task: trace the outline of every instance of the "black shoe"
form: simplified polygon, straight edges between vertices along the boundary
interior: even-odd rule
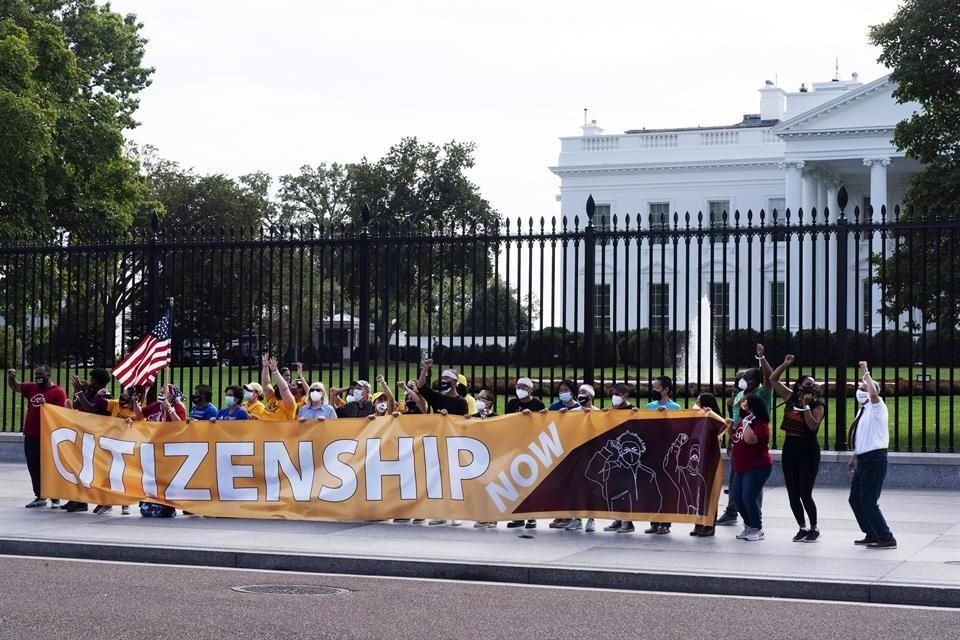
[[[702,525],[695,525],[694,529],[689,533],[689,535],[695,537],[699,537],[701,534],[703,527]]]
[[[658,533],[659,530],[659,526],[655,524],[650,524],[652,525],[648,528],[644,530],[645,535],[646,534],[654,534]]]
[[[656,533],[661,535],[670,534],[671,530],[670,524],[661,524],[658,528]]]
[[[873,542],[867,545],[868,549],[897,549],[897,542],[895,538],[891,538],[887,540],[881,540]]]
[[[84,512],[88,511],[88,504],[74,501],[70,501],[64,508],[68,513],[79,512]]]
[[[862,539],[856,540],[854,542],[855,545],[870,545],[879,541],[877,539],[867,536]]]
[[[525,525],[525,529],[536,529],[537,527],[537,521],[534,519],[532,519],[527,521]]]
[[[703,526],[699,534],[699,537],[711,537],[715,536],[715,527],[711,526]]]
[[[738,517],[736,513],[725,512],[717,519],[715,524],[719,526],[731,526],[737,524]]]
[[[804,528],[800,528],[796,535],[792,539],[793,542],[801,542],[809,535],[810,531]]]
[[[808,533],[806,537],[801,542],[808,543],[812,543],[817,541],[820,536],[820,532],[816,529],[811,529]]]
[[[507,523],[506,527],[509,529],[518,528],[523,527],[525,523],[524,522],[523,520],[515,520]]]

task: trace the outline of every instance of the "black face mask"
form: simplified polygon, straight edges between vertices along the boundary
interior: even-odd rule
[[[443,381],[439,383],[439,388],[442,392],[447,393],[448,393],[451,388],[451,384],[449,382]]]
[[[810,386],[806,386],[801,388],[801,394],[807,394],[815,396],[817,395],[816,387]]]
[[[42,376],[35,376],[34,381],[34,382],[41,387],[45,387],[46,386],[49,379],[49,378]]]
[[[587,404],[589,400],[589,397],[584,395],[580,395],[577,399],[580,404],[583,405]]]
[[[650,395],[650,401],[653,402],[660,402],[661,400],[661,392],[656,392],[658,391],[651,390]]]
[[[198,395],[192,395],[191,398],[192,403],[196,405],[201,403],[202,398]]]

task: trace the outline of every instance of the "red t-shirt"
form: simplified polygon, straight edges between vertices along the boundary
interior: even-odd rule
[[[41,390],[35,382],[25,382],[20,384],[19,391],[28,401],[28,406],[23,429],[24,436],[40,438],[40,408],[44,401],[49,404],[64,407],[66,402],[66,394],[59,386],[52,384]]]
[[[142,412],[146,421],[155,422],[170,421],[165,412],[161,403],[158,401],[150,404],[142,408]],[[185,422],[187,418],[185,408],[181,403],[177,402],[172,405],[181,422]]]
[[[749,423],[757,438],[757,443],[749,444],[742,440],[747,420],[741,420],[737,425],[732,437],[734,470],[738,473],[745,473],[756,469],[772,467],[773,462],[768,449],[770,434],[769,422],[761,420],[754,420]]]

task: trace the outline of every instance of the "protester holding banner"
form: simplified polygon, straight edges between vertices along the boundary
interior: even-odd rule
[[[664,411],[681,409],[680,405],[671,398],[673,387],[673,380],[668,376],[660,376],[651,381],[650,385],[651,393],[651,401],[644,407],[648,410]],[[667,522],[651,522],[650,527],[643,531],[646,534],[657,534],[663,535],[671,533],[671,523]]]
[[[243,386],[243,407],[252,420],[262,420],[267,408],[262,401],[263,397],[263,386],[256,382],[251,382]]]
[[[611,392],[611,399],[612,409],[618,411],[628,410],[631,411],[639,410],[629,402],[629,397],[630,389],[625,383],[618,383],[613,385]],[[625,533],[632,533],[636,530],[633,521],[627,520],[613,520],[610,525],[604,527],[604,531],[608,532]]]
[[[158,394],[157,401],[142,408],[139,418],[151,422],[187,422],[187,416],[183,394],[176,385],[168,384]],[[139,408],[139,404],[134,406],[135,411]]]
[[[506,405],[505,414],[521,412],[525,414],[542,411],[546,408],[542,401],[532,395],[534,385],[531,379],[527,377],[522,377],[517,380],[515,386],[515,397],[510,399]]]
[[[577,387],[575,382],[568,379],[563,379],[558,386],[558,400],[549,406],[550,411],[570,410],[579,409],[580,405],[573,393]]]
[[[771,376],[774,391],[785,403],[785,409],[780,428],[786,433],[782,448],[782,468],[791,510],[800,529],[793,538],[794,542],[816,542],[820,535],[818,528],[817,508],[813,498],[813,490],[818,473],[821,454],[816,435],[825,412],[824,404],[817,397],[816,382],[813,377],[801,375],[796,381],[792,390],[780,381],[780,374],[796,361],[792,354],[788,354],[780,367],[775,370]],[[810,519],[808,529],[805,514]]]
[[[463,373],[457,375],[457,391],[460,396],[464,398],[467,403],[467,415],[473,415],[477,413],[476,399],[469,393],[469,382]]]
[[[326,391],[322,382],[312,382],[309,388],[308,395],[308,403],[300,408],[298,412],[298,418],[301,423],[311,420],[324,421],[328,419],[335,419],[338,417],[335,409],[327,402]]]
[[[770,476],[773,464],[768,447],[770,435],[768,404],[759,394],[751,394],[742,399],[740,407],[743,417],[736,425],[734,433],[731,439],[733,444],[733,462],[736,472],[731,492],[745,525],[743,531],[737,535],[738,540],[757,541],[764,539],[760,498],[764,484]]]
[[[714,394],[707,392],[703,392],[698,395],[694,407],[724,420],[726,426],[718,435],[718,439],[724,435],[733,423],[731,419],[723,419],[720,410],[719,404]],[[713,537],[715,534],[715,525],[695,525],[694,530],[690,532],[690,535],[696,537]],[[732,473],[730,483],[732,486]]]
[[[123,418],[129,422],[144,420],[143,412],[139,405],[139,397],[142,392],[141,387],[130,387],[123,390],[118,399],[114,400],[113,399],[107,400],[107,409],[110,416],[113,417]],[[101,504],[94,508],[93,513],[97,515],[101,515],[112,511],[114,505]],[[129,505],[121,505],[121,515],[129,515]]]
[[[375,380],[382,390],[374,399],[373,397],[376,415],[383,416],[394,413],[396,410],[397,403],[392,391],[383,375],[378,375]]]
[[[103,368],[96,368],[89,371],[89,380],[82,380],[76,375],[72,376],[72,383],[75,391],[72,402],[69,406],[79,411],[104,416],[109,415],[107,403],[109,396],[107,388],[112,375]],[[88,511],[88,504],[84,502],[69,501],[61,507],[69,513]],[[101,513],[107,505],[99,505],[94,509],[95,513]]]
[[[473,417],[483,419],[489,417],[494,417],[497,415],[496,410],[496,402],[494,394],[490,391],[485,389],[478,392],[476,400],[477,412],[471,415]]]
[[[288,367],[282,373],[279,369],[277,359],[264,352],[262,356],[261,382],[266,397],[265,410],[261,420],[286,422],[296,420],[298,404],[290,385],[290,375]]]
[[[62,388],[51,382],[51,371],[48,365],[41,364],[33,368],[33,382],[18,382],[16,369],[8,369],[7,374],[7,384],[10,389],[21,394],[28,403],[23,425],[24,450],[35,499],[27,504],[25,508],[41,508],[47,506],[47,499],[41,495],[41,443],[40,439],[41,425],[40,408],[45,404],[64,407],[67,400],[66,395]],[[51,507],[59,506],[59,499],[51,499]]]
[[[335,387],[330,388],[331,401],[336,407],[338,418],[354,418],[375,416],[376,410],[371,399],[371,385],[365,380],[355,380],[348,389],[342,391],[349,391],[349,396],[346,402],[341,406],[337,406],[337,402],[340,398],[341,390]]]
[[[439,385],[439,393],[428,386],[427,376],[433,364],[432,359],[427,359],[422,362],[420,375],[417,381],[418,392],[432,409],[437,413],[468,416],[468,405],[466,399],[459,395],[457,385],[459,376],[454,369],[445,369],[441,374]]]
[[[398,407],[399,411],[404,414],[426,414],[429,410],[425,401],[417,392],[416,380],[409,380],[402,388],[404,395],[403,407]]]
[[[212,402],[213,391],[209,385],[201,384],[195,387],[191,396],[191,407],[189,417],[190,421],[204,421],[216,418],[218,411],[217,407]]]
[[[224,404],[224,408],[220,410],[215,418],[210,420],[223,420],[227,421],[246,420],[250,420],[250,415],[242,408],[242,392],[240,386],[232,385],[225,388]]]

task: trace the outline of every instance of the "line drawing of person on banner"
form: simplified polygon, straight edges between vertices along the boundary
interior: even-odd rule
[[[700,469],[701,461],[701,449],[699,443],[691,443],[688,447],[689,438],[687,434],[682,433],[677,436],[664,458],[663,463],[663,468],[677,489],[677,513],[686,513],[690,515],[700,515],[704,497],[706,483]],[[681,460],[686,449],[686,462],[681,465]]]
[[[656,512],[662,511],[662,496],[655,470],[643,464],[641,460],[646,448],[644,441],[636,432],[626,431],[616,438],[606,441],[603,448],[594,454],[587,466],[585,477],[600,486],[609,512],[634,512],[635,505],[642,504],[643,498],[649,495],[655,496]]]

